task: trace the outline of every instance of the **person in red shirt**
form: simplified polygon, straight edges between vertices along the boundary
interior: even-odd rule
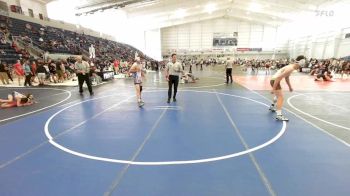
[[[118,59],[115,59],[114,64],[113,62],[114,66],[115,74],[118,74],[119,70],[119,65],[120,63]]]
[[[18,63],[14,64],[14,72],[18,79],[18,83],[20,87],[21,85],[20,81],[24,76],[24,71],[20,61],[21,60],[17,60],[17,62]]]

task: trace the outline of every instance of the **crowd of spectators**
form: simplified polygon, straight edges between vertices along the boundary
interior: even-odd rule
[[[135,53],[145,60],[145,67],[153,70],[157,70],[159,66],[158,62],[148,57],[134,47],[121,43],[116,42],[79,33],[42,25],[12,18],[0,15],[0,44],[10,42],[12,47],[18,55],[15,58],[16,63],[9,63],[3,60],[0,62],[0,70],[6,74],[6,79],[4,74],[1,74],[4,84],[8,84],[11,79],[17,78],[19,86],[30,86],[35,82],[44,85],[48,83],[61,83],[68,80],[75,80],[74,65],[76,58],[72,57],[65,59],[61,59],[53,60],[49,58],[49,53],[60,53],[76,55],[82,55],[89,64],[91,68],[91,75],[97,83],[101,81],[100,77],[97,73],[105,71],[113,71],[117,74],[126,74],[133,62]],[[41,57],[35,58],[25,49],[27,47],[35,47],[40,48],[44,52]],[[93,46],[95,53],[94,58],[89,59],[86,57],[90,46]],[[16,41],[12,39],[14,37],[22,42],[25,48],[17,46]],[[0,55],[6,53],[0,47]],[[24,83],[20,82],[23,78]]]
[[[342,79],[347,78],[349,78],[350,70],[350,61],[343,59],[339,59],[331,58],[333,59],[320,60],[314,59],[310,59],[307,69],[308,67],[310,70],[310,75],[316,76],[315,77],[315,81],[318,81],[322,79],[325,81],[334,81],[333,77],[334,78],[337,77]]]
[[[321,59],[316,59],[310,58],[307,62],[304,67],[300,67],[300,72],[308,73],[313,76],[315,76],[314,80],[317,81],[323,80],[324,81],[334,81],[334,78],[340,78],[342,79],[349,78],[350,70],[350,61],[345,59],[339,59],[335,58],[327,59],[319,60]],[[253,73],[257,73],[260,70],[265,70],[267,75],[271,69],[279,69],[295,61],[293,59],[263,60],[243,60],[239,59],[234,63],[242,66],[245,72],[249,67]]]
[[[154,61],[135,48],[129,45],[113,41],[84,34],[52,27],[24,21],[4,16],[0,16],[0,21],[1,27],[8,29],[9,36],[19,36],[22,40],[22,41],[37,47],[44,51],[47,51],[51,53],[65,53],[69,54],[80,55],[88,51],[90,46],[94,45],[96,53],[96,59],[102,62],[108,60],[110,61],[116,58],[126,61],[134,58],[134,54],[137,52],[139,56],[149,61]]]

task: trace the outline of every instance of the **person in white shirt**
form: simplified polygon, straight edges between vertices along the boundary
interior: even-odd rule
[[[226,82],[228,85],[229,81],[229,77],[232,84],[233,82],[232,75],[233,61],[230,60],[230,58],[227,58],[227,62],[225,66],[226,70]]]
[[[96,58],[95,53],[95,49],[93,44],[91,44],[91,46],[89,48],[90,59],[95,59]]]
[[[172,54],[171,56],[172,60],[166,65],[166,70],[165,68],[166,74],[166,78],[168,82],[168,98],[167,103],[170,103],[170,100],[172,96],[172,87],[174,84],[174,89],[173,102],[174,102],[178,101],[176,99],[177,91],[179,80],[179,76],[181,73],[184,74],[184,72],[180,63],[176,61],[176,54]]]

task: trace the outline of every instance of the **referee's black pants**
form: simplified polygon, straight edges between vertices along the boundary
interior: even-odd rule
[[[232,68],[227,68],[226,71],[226,83],[230,82],[229,81],[229,77],[230,79],[232,84],[233,81],[232,76]]]
[[[91,83],[91,81],[89,77],[89,74],[84,74],[84,75],[80,73],[78,74],[77,74],[79,86],[79,92],[82,93],[83,91],[83,85],[84,81],[86,82],[88,89],[91,95],[92,94],[93,94]]]
[[[169,75],[168,88],[169,86],[168,91],[168,97],[169,101],[172,95],[172,87],[174,84],[174,94],[173,98],[176,98],[177,91],[179,80],[179,76],[173,75]]]

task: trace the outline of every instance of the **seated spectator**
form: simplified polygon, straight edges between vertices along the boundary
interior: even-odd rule
[[[342,79],[345,73],[347,76],[347,78],[349,78],[350,70],[350,62],[345,62],[342,64],[342,68],[341,77]]]
[[[56,63],[50,59],[48,63],[48,65],[50,76],[50,82],[58,83],[57,82],[57,76],[56,67]]]
[[[89,68],[91,68],[90,71],[90,78],[92,82],[93,85],[96,85],[101,83],[102,82],[102,78],[96,73],[97,71],[96,66],[93,65]]]

